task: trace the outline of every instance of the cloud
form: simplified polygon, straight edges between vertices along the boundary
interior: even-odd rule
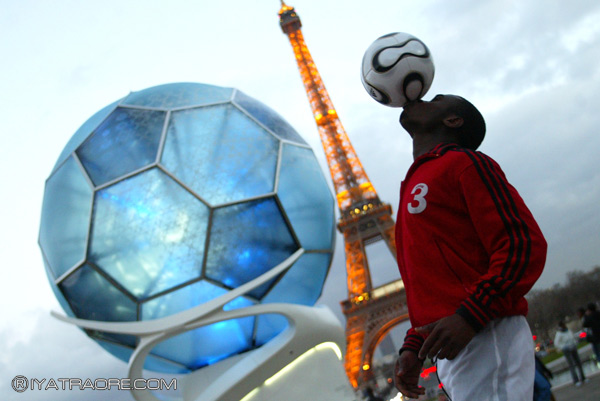
[[[490,133],[490,148],[495,149],[508,177],[521,193],[536,217],[549,243],[549,253],[546,271],[538,284],[548,286],[564,278],[564,272],[573,269],[588,269],[599,263],[596,255],[588,250],[594,249],[593,238],[597,238],[597,228],[600,224],[597,205],[600,198],[600,164],[594,150],[600,148],[600,137],[595,134],[600,118],[597,112],[598,102],[595,95],[600,89],[600,80],[572,79],[568,82],[542,92],[530,94],[493,114],[491,119],[494,132]]]
[[[49,310],[37,309],[28,312],[10,326],[4,326],[0,332],[0,378],[0,393],[3,399],[16,400],[46,400],[50,399],[73,400],[105,400],[110,392],[110,399],[129,401],[133,399],[128,391],[99,391],[74,389],[63,391],[58,378],[79,378],[83,380],[103,378],[127,378],[127,367],[125,363],[111,356],[89,338],[80,330],[50,317]],[[61,390],[50,389],[46,391],[30,390],[24,393],[16,393],[11,387],[11,379],[20,374],[30,379],[47,380],[54,379]]]

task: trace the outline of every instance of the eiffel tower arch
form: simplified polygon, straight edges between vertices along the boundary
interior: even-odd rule
[[[365,388],[373,378],[372,367],[373,354],[377,345],[394,326],[408,319],[403,281],[399,280],[373,288],[368,260],[365,247],[373,242],[383,240],[394,258],[396,257],[393,219],[391,205],[382,202],[369,179],[343,127],[302,35],[300,18],[293,7],[289,6],[282,0],[279,15],[281,28],[290,41],[318,130],[329,168],[340,213],[338,229],[343,235],[346,263],[348,297],[340,303],[346,319],[346,351],[344,365],[350,383],[356,389]]]
[[[355,360],[360,360],[362,365],[350,364],[351,370],[346,372],[351,377],[355,377],[359,386],[365,385],[374,379],[371,367],[374,353],[378,344],[389,332],[392,328],[408,319],[408,313],[401,279],[376,289],[373,296],[369,301],[357,305],[347,300],[341,302],[342,308],[347,320],[346,328],[348,361]]]

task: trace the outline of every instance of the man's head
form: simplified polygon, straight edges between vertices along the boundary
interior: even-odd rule
[[[411,136],[436,134],[444,137],[448,141],[456,142],[460,145],[473,150],[477,149],[483,140],[486,130],[485,121],[477,108],[464,98],[453,95],[436,95],[430,102],[420,101],[407,104],[400,118],[401,125],[408,131]]]

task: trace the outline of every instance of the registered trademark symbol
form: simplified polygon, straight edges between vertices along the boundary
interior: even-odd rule
[[[21,393],[27,390],[28,386],[28,381],[26,377],[21,375],[16,375],[13,379],[11,383],[13,390],[17,392]]]

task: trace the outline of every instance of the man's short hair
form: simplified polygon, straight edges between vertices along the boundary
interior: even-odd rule
[[[459,128],[460,134],[460,145],[470,149],[475,150],[479,147],[485,137],[486,127],[485,120],[477,108],[472,103],[461,97],[457,97],[462,101],[456,102],[453,106],[453,112],[462,117],[464,121],[463,125]]]

